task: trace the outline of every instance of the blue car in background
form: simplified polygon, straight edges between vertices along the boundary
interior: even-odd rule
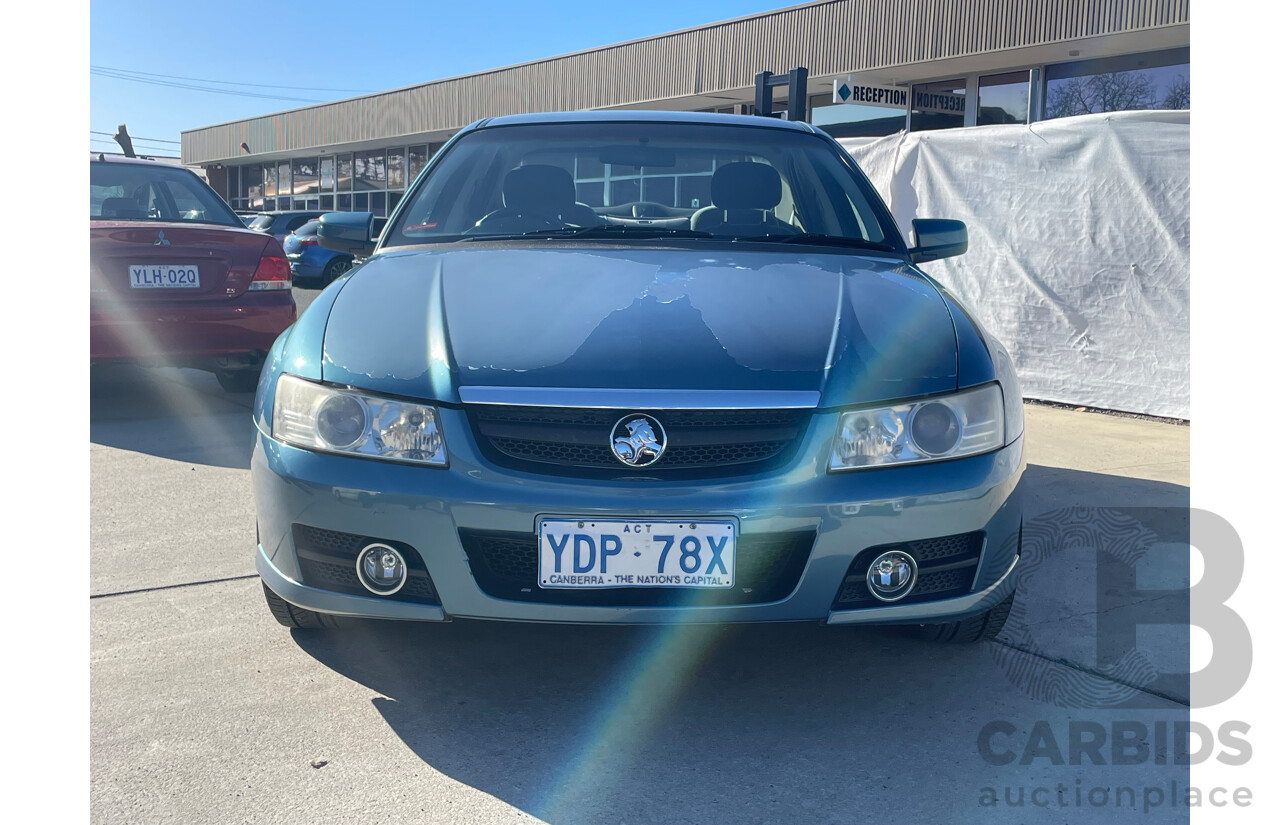
[[[959,221],[916,219],[909,244],[870,182],[833,139],[804,123],[715,114],[619,111],[507,116],[474,123],[446,145],[408,191],[369,257],[316,298],[270,352],[256,396],[252,473],[257,515],[256,561],[271,614],[288,628],[328,627],[337,616],[428,621],[467,618],[541,622],[650,624],[791,621],[917,625],[938,642],[975,642],[998,633],[1013,604],[1022,533],[1021,477],[1025,467],[1022,396],[1009,354],[965,306],[917,265],[967,251],[967,230]],[[360,222],[345,215],[321,225],[327,244]]]
[[[298,228],[284,239],[283,246],[295,282],[318,283],[322,288],[344,274],[352,267],[354,260],[352,255],[320,246],[318,234],[320,223],[317,217]],[[374,217],[373,230],[375,237],[386,223],[386,218]]]

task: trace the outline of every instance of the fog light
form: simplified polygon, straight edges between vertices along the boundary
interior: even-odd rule
[[[366,589],[379,596],[391,595],[399,591],[407,581],[407,568],[404,558],[396,549],[381,543],[371,543],[363,548],[356,559],[356,567],[359,580]]]
[[[872,595],[880,601],[889,602],[900,600],[910,593],[916,582],[918,572],[916,562],[909,554],[899,551],[888,551],[880,555],[871,563],[866,579],[868,588]]]

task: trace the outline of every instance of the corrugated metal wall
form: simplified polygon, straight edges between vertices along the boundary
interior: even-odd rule
[[[813,76],[867,70],[1189,22],[1189,0],[832,0],[497,70],[182,133],[182,159],[189,165],[241,158],[240,142],[248,143],[253,154],[293,150],[456,129],[483,117],[517,113],[601,108],[749,87],[761,69],[781,73],[803,64]]]

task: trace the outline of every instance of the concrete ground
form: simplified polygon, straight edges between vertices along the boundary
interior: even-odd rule
[[[468,823],[855,823],[1187,821],[1187,807],[1167,807],[1171,781],[1185,788],[1188,768],[1172,766],[1166,730],[1187,717],[1185,605],[1189,427],[1033,406],[1027,408],[1028,469],[1024,482],[1033,566],[1001,640],[973,646],[938,646],[893,629],[826,628],[815,624],[669,629],[534,626],[473,622],[432,625],[354,622],[335,632],[288,632],[269,616],[253,567],[254,525],[249,475],[251,397],[223,393],[211,376],[195,371],[117,369],[96,375],[91,391],[91,809],[93,822]],[[1071,746],[1100,732],[1107,745],[1094,751]],[[1111,740],[1135,726],[1140,734],[1115,753]]]

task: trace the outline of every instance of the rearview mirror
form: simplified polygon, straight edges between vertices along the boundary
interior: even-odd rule
[[[964,254],[968,248],[967,231],[965,224],[959,220],[936,219],[914,219],[912,223],[917,245],[908,251],[913,263],[921,263]]]
[[[372,228],[374,217],[372,212],[333,212],[322,215],[319,219],[318,237],[320,245],[324,248],[352,255],[355,259],[369,256],[374,250],[377,240],[373,234]]]

